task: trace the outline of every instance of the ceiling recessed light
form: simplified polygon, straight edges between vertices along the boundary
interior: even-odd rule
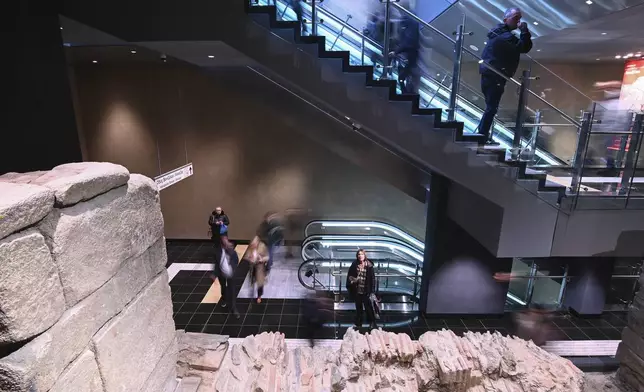
[[[538,25],[539,23],[536,21],[533,22],[534,25]]]
[[[487,41],[484,41],[484,45],[487,45]]]
[[[607,33],[606,32],[602,32],[601,35],[607,35]]]
[[[596,61],[600,61],[600,58],[596,58]]]
[[[485,61],[483,60],[482,59],[477,62],[480,64],[481,64]]]
[[[472,49],[474,51],[478,51],[479,49],[478,47],[474,45],[470,45],[470,49]]]
[[[91,62],[95,64],[99,62],[97,60],[93,60],[93,61]]]
[[[633,57],[635,55],[632,53],[630,53],[625,56],[629,57]]]
[[[615,58],[617,59],[621,59],[621,55],[616,55]]]
[[[208,55],[208,58],[213,59],[214,59],[215,56],[213,55]]]
[[[131,54],[135,54],[138,52],[135,50],[131,50]]]
[[[636,52],[635,57],[642,57],[642,53],[637,53]]]
[[[60,30],[63,30],[63,27],[61,25]]]
[[[591,5],[593,4],[593,1],[591,0],[587,0],[586,3],[586,4]]]
[[[437,73],[436,76],[439,77],[440,75],[440,73]]]
[[[537,52],[540,52],[541,50],[542,49],[537,49]]]

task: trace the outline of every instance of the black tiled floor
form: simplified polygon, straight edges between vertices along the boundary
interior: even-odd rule
[[[212,283],[209,271],[180,271],[170,283],[172,294],[175,324],[178,329],[184,329],[188,331],[225,334],[235,337],[242,337],[265,331],[283,331],[288,338],[308,338],[306,327],[307,320],[302,314],[301,299],[265,299],[260,305],[249,299],[237,299],[237,307],[241,317],[237,320],[229,313],[229,309],[222,308],[220,304],[200,304]],[[408,333],[416,339],[425,332],[449,328],[459,335],[469,331],[481,332],[490,331],[497,331],[503,334],[512,334],[515,329],[511,313],[501,317],[466,318],[452,317],[438,318],[414,314],[410,315],[384,313],[378,323],[387,331]],[[587,319],[580,319],[568,314],[556,314],[548,326],[553,340],[570,340],[621,340],[621,331],[626,324],[626,312],[606,312],[601,318]],[[168,257],[170,262],[212,262],[211,247],[208,242],[193,242],[189,243],[168,241]],[[317,338],[341,339],[349,325],[354,324],[355,312],[335,311],[329,327],[324,327]],[[243,263],[237,269],[235,279],[238,290],[249,268]]]

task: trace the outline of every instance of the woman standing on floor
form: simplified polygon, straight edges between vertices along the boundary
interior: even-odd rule
[[[221,207],[217,207],[210,215],[208,223],[210,228],[209,233],[213,242],[217,247],[220,242],[222,237],[228,237],[228,227],[230,223],[230,220]]]
[[[359,249],[356,254],[356,259],[351,265],[349,269],[346,283],[346,287],[351,296],[354,298],[356,310],[356,327],[362,327],[363,319],[363,312],[366,310],[367,320],[371,328],[377,328],[375,321],[375,315],[369,297],[375,290],[375,275],[373,263],[368,260],[364,249]]]

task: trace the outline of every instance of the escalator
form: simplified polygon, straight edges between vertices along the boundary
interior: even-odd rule
[[[424,245],[421,241],[397,227],[383,222],[369,221],[317,220],[309,223],[305,230],[305,239],[302,244],[301,255],[304,261],[299,268],[298,277],[301,284],[311,290],[327,291],[333,294],[336,301],[336,310],[352,309],[353,304],[345,301],[347,292],[345,288],[346,274],[355,257],[357,249],[363,249],[374,265],[378,283],[378,295],[382,298],[384,311],[407,312],[417,310],[420,298]],[[525,307],[530,300],[526,300],[525,285],[533,285],[532,280],[519,280],[512,283],[507,293],[506,308],[513,309]],[[513,273],[524,272],[516,270],[513,266]],[[518,266],[523,264],[517,260]]]

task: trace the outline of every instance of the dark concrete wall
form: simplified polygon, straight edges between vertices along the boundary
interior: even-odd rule
[[[434,237],[425,241],[432,244],[431,253],[425,256],[425,265],[423,271],[423,288],[428,296],[422,300],[426,313],[435,315],[450,314],[502,314],[509,283],[499,283],[492,278],[495,272],[510,272],[512,265],[512,258],[497,258],[480,243],[448,216],[448,205],[452,200],[451,192],[455,185],[446,180],[440,181],[435,175],[432,179],[429,206],[429,213],[434,217],[433,225],[427,224],[433,230],[427,234]],[[438,195],[444,200],[435,200]]]
[[[27,0],[9,3],[3,5],[3,20],[0,37],[0,42],[4,48],[3,59],[13,63],[13,67],[3,67],[3,71],[0,75],[0,81],[6,101],[0,106],[0,118],[2,118],[2,142],[3,150],[0,154],[0,173],[12,171],[27,171],[47,169],[62,163],[81,160],[81,155],[61,38],[56,1]]]
[[[230,233],[233,238],[246,239],[253,237],[256,226],[266,211],[302,206],[312,208],[314,216],[333,218],[379,219],[393,223],[422,238],[425,225],[424,204],[376,176],[379,168],[367,170],[338,155],[306,136],[306,131],[313,129],[335,135],[347,131],[323,115],[312,113],[306,103],[279,100],[279,89],[246,68],[215,69],[208,72],[187,65],[170,63],[154,65],[103,66],[99,64],[75,69],[75,82],[86,149],[86,160],[110,161],[125,165],[130,171],[155,176],[189,162],[194,164],[194,176],[162,191],[161,198],[166,227],[166,238],[206,238],[208,213],[220,204],[231,218]],[[347,156],[370,153],[367,143],[346,144]]]

